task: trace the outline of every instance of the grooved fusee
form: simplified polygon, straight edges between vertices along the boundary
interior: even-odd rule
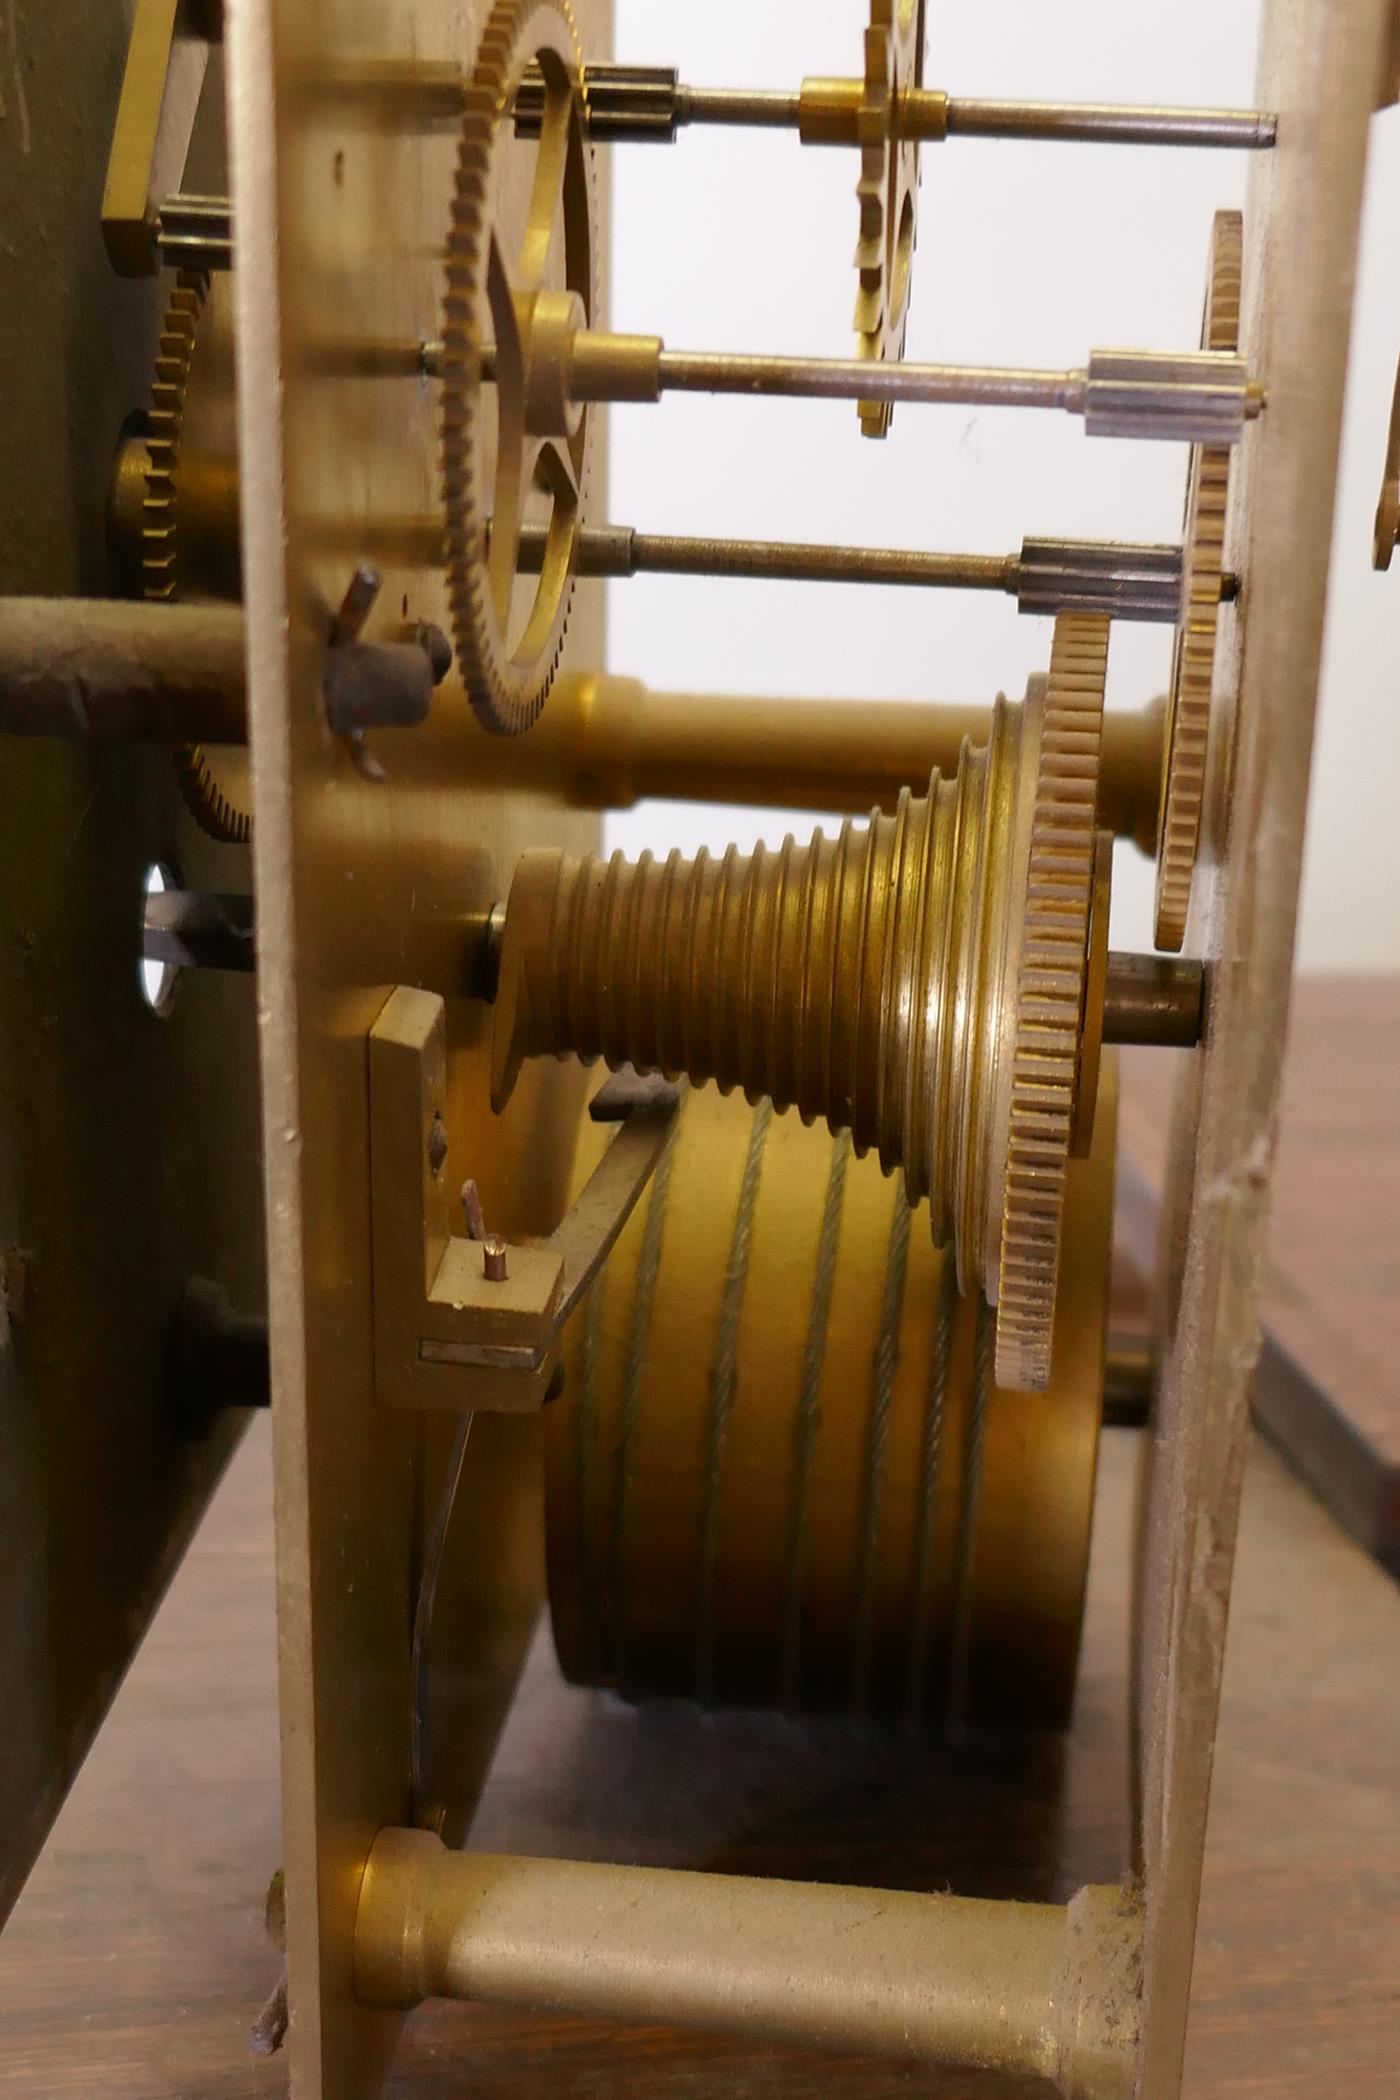
[[[954,1243],[963,1288],[994,1281],[1001,1216],[1001,1161],[992,1159],[997,1098],[1015,994],[1020,915],[1010,909],[1027,851],[1027,790],[1033,790],[1039,713],[997,703],[986,748],[965,747],[956,777],[932,776],[926,797],[901,796],[894,812],[773,850],[629,862],[535,852],[519,863],[508,901],[495,1020],[493,1090],[498,1107],[509,1096],[524,1057],[566,1053],[714,1082],[851,1131],[857,1151],[876,1150],[886,1169],[902,1168],[911,1202],[930,1196],[934,1239]]]

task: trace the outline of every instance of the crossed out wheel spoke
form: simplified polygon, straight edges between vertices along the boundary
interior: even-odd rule
[[[442,374],[442,452],[449,599],[458,659],[470,701],[484,727],[498,734],[519,734],[538,717],[558,667],[574,587],[588,467],[588,410],[569,403],[559,381],[559,360],[550,355],[563,325],[585,326],[595,315],[593,190],[580,52],[571,14],[561,0],[498,0],[487,21],[465,104],[447,252]],[[539,137],[530,148],[517,143],[513,117],[516,94],[527,67],[543,82],[544,108]],[[537,573],[522,581],[520,553],[523,530],[543,521],[546,553]],[[486,345],[494,345],[492,370],[486,371]]]

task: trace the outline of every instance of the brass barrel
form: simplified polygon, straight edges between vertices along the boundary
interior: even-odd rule
[[[707,1088],[689,1092],[670,1151],[565,1340],[563,1392],[548,1412],[549,1589],[556,1646],[564,1672],[576,1682],[718,1702],[877,1717],[918,1725],[1062,1727],[1072,1702],[1102,1409],[1116,1126],[1116,1070],[1106,1055],[1092,1155],[1071,1165],[1064,1275],[1047,1393],[999,1392],[991,1382],[991,1318],[980,1296],[959,1296],[951,1264],[912,1219],[900,1188],[848,1142]],[[605,1137],[589,1126],[576,1171],[586,1177]]]

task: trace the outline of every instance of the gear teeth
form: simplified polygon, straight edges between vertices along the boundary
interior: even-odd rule
[[[209,280],[203,273],[181,272],[170,298],[159,338],[147,441],[148,462],[143,510],[142,576],[144,594],[148,599],[170,600],[178,589],[177,478],[184,405],[196,335],[207,297]]]
[[[207,834],[220,843],[246,845],[251,841],[252,817],[231,801],[213,771],[207,752],[199,745],[184,745],[174,753],[177,782],[190,814]]]
[[[1230,447],[1194,446],[1191,453],[1183,539],[1182,597],[1168,704],[1158,851],[1155,936],[1157,948],[1177,953],[1183,946],[1189,915],[1205,797],[1207,753],[1225,557],[1225,538],[1233,454]],[[1215,214],[1201,342],[1206,350],[1235,353],[1239,346],[1243,244],[1242,216],[1235,210]]]
[[[195,346],[209,297],[210,279],[205,272],[181,271],[171,292],[159,337],[148,424],[145,486],[142,526],[142,585],[146,599],[167,602],[179,596],[179,540],[178,485],[185,410]],[[225,791],[204,748],[187,743],[173,752],[177,783],[190,814],[206,833],[222,843],[248,844],[252,830],[251,813],[238,807]]]
[[[1056,620],[1040,741],[1018,974],[996,1317],[996,1383],[1004,1389],[1042,1390],[1049,1384],[1067,1170],[1072,1153],[1095,870],[1098,788],[1110,621],[1104,615],[1065,613]]]
[[[919,176],[918,143],[898,141],[894,134],[897,103],[905,89],[923,82],[924,0],[916,0],[904,21],[902,0],[871,0],[870,24],[865,33],[863,93],[855,124],[862,163],[857,188],[859,234],[855,257],[858,281],[854,318],[859,358],[873,362],[896,361],[903,356],[907,324],[909,275],[899,268],[900,230],[907,199],[916,212]],[[888,401],[859,401],[858,414],[863,435],[883,439],[891,426],[893,407]]]
[[[497,0],[485,23],[464,101],[447,241],[443,309],[440,433],[448,601],[458,661],[472,707],[485,728],[497,734],[520,734],[538,718],[553,684],[564,647],[574,586],[573,570],[559,595],[547,635],[525,661],[512,654],[490,599],[486,573],[490,494],[485,485],[487,436],[495,417],[483,415],[481,396],[487,308],[487,279],[494,233],[491,188],[497,142],[510,120],[516,77],[525,62],[551,47],[569,72],[583,114],[581,162],[588,251],[587,311],[590,321],[598,310],[593,152],[587,133],[587,95],[581,43],[570,0]],[[589,413],[585,408],[575,460],[581,520],[586,503],[591,453]]]

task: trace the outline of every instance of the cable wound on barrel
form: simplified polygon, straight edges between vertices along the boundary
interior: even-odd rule
[[[1072,1695],[1100,1419],[1111,1217],[1115,1075],[1108,1060],[1092,1158],[1071,1164],[1065,1290],[1049,1395],[999,1392],[990,1385],[985,1302],[959,1293],[950,1263],[910,1221],[899,1185],[852,1154],[849,1140],[702,1088],[688,1094],[669,1159],[565,1339],[563,1392],[548,1414],[549,1583],[556,1647],[570,1679],[620,1690],[928,1726],[1063,1725]],[[578,1172],[586,1174],[603,1139],[588,1127]]]

